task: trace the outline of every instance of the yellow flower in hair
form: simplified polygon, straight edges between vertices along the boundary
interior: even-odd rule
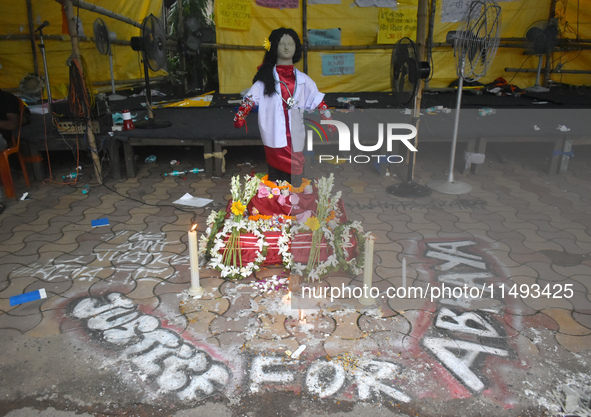
[[[263,44],[263,46],[266,51],[270,51],[271,47],[271,44],[268,38],[265,38]]]

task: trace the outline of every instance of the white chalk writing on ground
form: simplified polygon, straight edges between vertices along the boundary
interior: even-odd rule
[[[155,382],[161,391],[175,393],[181,400],[198,400],[215,393],[230,394],[230,387],[238,387],[241,379],[224,363],[215,359],[205,350],[184,339],[172,330],[164,328],[157,317],[140,312],[132,300],[119,293],[111,293],[104,297],[91,297],[77,300],[71,314],[74,318],[84,321],[91,335],[119,347],[120,359],[131,363],[137,367],[148,382]],[[248,386],[243,390],[252,393],[258,393],[262,389],[280,389],[291,384],[302,386],[311,394],[324,398],[333,396],[352,387],[356,388],[359,400],[386,397],[397,402],[409,402],[412,398],[389,384],[400,376],[400,366],[387,361],[370,359],[361,360],[357,369],[348,371],[338,362],[319,358],[303,369],[299,361],[285,361],[285,357],[258,355],[250,359]]]
[[[161,327],[161,323],[156,317],[139,312],[136,305],[129,299],[118,293],[110,293],[105,299],[93,298],[85,298],[77,303],[72,312],[73,317],[85,321],[89,330],[98,332],[105,341],[123,347],[121,359],[131,362],[147,377],[156,382],[162,392],[175,392],[181,400],[197,400],[221,391],[226,390],[232,374],[229,368],[223,363],[215,360],[206,352],[191,344],[172,331]]]
[[[169,268],[180,265],[188,265],[188,256],[165,251],[167,245],[171,245],[166,240],[166,233],[147,233],[128,231],[120,231],[102,240],[107,243],[115,241],[122,242],[109,248],[95,247],[91,255],[94,259],[82,255],[55,263],[45,264],[36,263],[17,268],[10,273],[9,278],[32,277],[46,281],[78,280],[83,281],[91,281],[101,276],[109,276],[117,272],[118,282],[127,283],[137,279],[161,276],[166,273]],[[177,270],[171,271],[170,279],[177,274]],[[93,262],[100,263],[100,266],[87,266]]]
[[[508,358],[510,350],[485,344],[488,339],[502,342],[502,336],[499,332],[500,325],[494,326],[487,312],[489,308],[476,309],[476,311],[463,311],[470,309],[474,310],[472,303],[486,301],[493,305],[500,301],[484,297],[479,299],[443,298],[437,301],[447,307],[441,306],[435,318],[434,325],[435,334],[423,338],[422,344],[431,353],[454,375],[467,387],[474,392],[481,392],[486,386],[487,381],[477,375],[479,371],[477,358],[481,355],[491,355]],[[463,250],[478,244],[470,240],[427,243],[426,257],[444,262],[435,267],[436,271],[446,271],[436,275],[436,282],[454,285],[460,287],[467,286],[482,289],[485,282],[500,279],[487,271],[487,265],[483,257]],[[490,295],[490,291],[484,291],[483,294]],[[478,339],[474,342],[474,337],[483,339]]]

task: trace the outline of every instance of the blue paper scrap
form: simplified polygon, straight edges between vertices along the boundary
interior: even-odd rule
[[[9,298],[10,306],[13,306],[32,301],[47,298],[46,290],[43,289],[33,291],[21,294],[22,295],[13,296]]]
[[[314,29],[308,29],[308,41],[311,46],[336,46],[341,45],[341,28],[333,28],[331,29],[326,29],[322,30]]]
[[[322,55],[322,76],[355,74],[355,53],[344,53],[342,54],[330,54]]]
[[[103,219],[92,220],[91,223],[92,227],[107,226],[110,224],[108,218],[101,218]]]

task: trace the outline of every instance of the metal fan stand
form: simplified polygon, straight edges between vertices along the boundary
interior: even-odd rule
[[[127,97],[122,95],[116,94],[115,82],[114,80],[113,59],[112,52],[110,49],[109,54],[109,62],[110,66],[111,82],[112,92],[113,93],[108,96],[109,100],[118,101],[127,99]]]
[[[144,70],[145,86],[145,93],[147,102],[148,118],[147,120],[140,120],[134,123],[135,127],[141,129],[156,129],[163,128],[171,126],[171,122],[167,120],[162,119],[158,119],[154,117],[154,113],[152,107],[152,100],[150,84],[149,75],[149,70],[148,61],[145,56],[143,59]]]
[[[550,90],[549,88],[541,86],[540,84],[540,80],[543,60],[543,56],[539,54],[538,59],[538,65],[537,69],[535,85],[530,87],[525,88],[525,91],[530,92],[538,93],[543,92],[549,92]]]
[[[458,78],[458,87],[456,105],[456,111],[455,116],[450,158],[448,172],[448,176],[446,180],[433,180],[428,182],[427,185],[429,188],[444,194],[452,194],[457,195],[469,193],[472,188],[469,184],[459,181],[454,180],[454,172],[455,158],[459,125],[461,104],[463,84],[463,77],[461,74]]]
[[[403,42],[408,39],[408,43],[412,49],[412,58],[415,66],[414,71],[419,78],[415,80],[416,83],[413,88],[411,94],[407,97],[401,96],[405,86],[401,86],[395,82],[400,80],[391,81],[393,88],[393,94],[397,97],[400,104],[406,104],[414,99],[413,108],[412,124],[416,127],[418,132],[420,112],[420,99],[417,93],[420,91],[422,97],[422,81],[428,77],[431,71],[428,62],[421,62],[417,52],[415,44],[408,38],[403,38],[397,45],[393,51],[392,60],[392,67],[395,67],[394,62],[397,57],[398,46],[402,46]],[[398,197],[405,197],[409,198],[424,197],[430,195],[431,191],[429,188],[414,182],[414,170],[416,158],[416,152],[407,151],[408,160],[406,180],[401,183],[392,185],[386,188],[386,192],[391,195]],[[416,149],[418,145],[418,137],[413,138],[413,145]],[[409,65],[408,56],[405,59],[405,65]],[[417,38],[421,38],[421,34],[417,34]]]
[[[447,39],[453,45],[457,63],[458,87],[456,109],[447,180],[432,180],[427,183],[427,187],[444,194],[464,194],[470,192],[472,188],[469,184],[454,180],[454,170],[457,141],[464,79],[471,81],[475,81],[485,75],[496,52],[499,41],[499,22],[501,9],[494,0],[488,0],[484,1],[474,0],[470,4],[459,30],[448,32]]]
[[[115,33],[109,31],[105,23],[101,18],[97,18],[93,25],[94,35],[94,39],[98,52],[102,55],[109,55],[110,77],[112,90],[112,94],[108,96],[110,100],[116,101],[117,100],[123,100],[128,97],[116,94],[114,78],[113,61],[111,40],[111,36],[116,39]]]
[[[399,197],[405,197],[412,198],[429,196],[431,193],[431,189],[414,181],[414,169],[416,157],[415,153],[414,153],[409,150],[408,155],[409,162],[407,168],[407,174],[406,181],[396,184],[390,186],[386,188],[387,193]],[[418,128],[418,118],[413,121],[413,125]],[[415,136],[413,146],[417,147],[417,141]]]
[[[139,121],[134,123],[135,127],[141,129],[156,129],[171,126],[171,122],[167,120],[155,118],[152,106],[152,99],[149,74],[150,69],[156,71],[162,68],[165,64],[165,54],[164,50],[165,44],[164,33],[161,26],[161,22],[152,14],[151,14],[143,20],[140,37],[131,37],[131,43],[132,50],[141,51],[144,70],[146,104],[148,112],[148,119]]]

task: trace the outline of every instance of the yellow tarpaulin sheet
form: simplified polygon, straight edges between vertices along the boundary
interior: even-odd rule
[[[34,72],[33,54],[29,37],[29,30],[26,1],[13,1],[8,8],[6,3],[0,18],[0,34],[3,38],[0,42],[0,88],[17,88],[25,75]],[[62,98],[69,82],[67,61],[72,51],[70,37],[62,33],[62,14],[61,5],[53,0],[31,0],[34,30],[45,21],[49,21],[49,26],[43,29],[44,36],[52,35],[63,36],[62,40],[45,39],[45,45],[49,77],[54,98]],[[150,13],[160,17],[162,0],[131,1],[109,0],[91,2],[98,6],[125,16],[139,23]],[[139,36],[140,29],[129,24],[89,11],[74,7],[74,11],[82,22],[80,36],[93,37],[93,24],[97,17],[101,17],[110,31],[116,34],[117,39],[129,41],[132,36]],[[138,53],[126,45],[112,45],[115,80],[142,79],[143,69]],[[93,42],[80,41],[80,49],[93,82],[110,82],[109,57],[99,54]],[[43,63],[40,51],[36,48],[40,74],[43,74]],[[36,44],[40,43],[37,37]],[[9,37],[14,39],[5,40]]]
[[[320,30],[341,28],[341,46],[360,46],[354,50],[316,51],[311,49],[308,53],[308,72],[322,92],[390,91],[390,76],[391,44],[379,49],[368,49],[368,46],[379,46],[380,11],[385,10],[377,7],[358,7],[354,0],[343,0],[338,4],[307,4],[307,28]],[[298,9],[277,9],[262,7],[253,2],[250,13],[250,27],[246,30],[216,28],[218,44],[262,46],[263,41],[273,29],[280,27],[291,27],[302,37],[303,20],[301,2]],[[237,93],[249,87],[264,54],[263,50],[218,50],[220,93]],[[540,20],[547,20],[550,12],[551,0],[518,0],[498,2],[502,9],[501,24],[501,38],[523,38],[529,25]],[[479,81],[486,84],[500,76],[521,87],[532,86],[535,81],[535,73],[523,73],[507,72],[504,68],[517,68],[536,69],[538,56],[525,55],[523,48],[500,47],[487,75]],[[584,39],[591,39],[591,3],[559,1],[557,7],[561,37],[575,39],[577,35]],[[428,87],[437,88],[446,87],[457,78],[453,49],[448,45],[433,47],[433,75]],[[551,69],[562,63],[565,70],[591,70],[591,50],[568,52],[556,52],[552,54]],[[322,64],[324,55],[354,53],[354,73],[343,75],[323,75]],[[438,1],[434,25],[434,43],[445,43],[447,32],[458,28],[458,23],[442,23],[441,16],[443,1]],[[591,85],[591,74],[552,74],[551,80],[578,85]],[[418,0],[404,0],[398,2],[398,9],[403,10],[405,15],[413,13],[408,9],[417,9]],[[394,38],[398,35],[392,30],[388,36]],[[302,71],[302,61],[296,66]]]

